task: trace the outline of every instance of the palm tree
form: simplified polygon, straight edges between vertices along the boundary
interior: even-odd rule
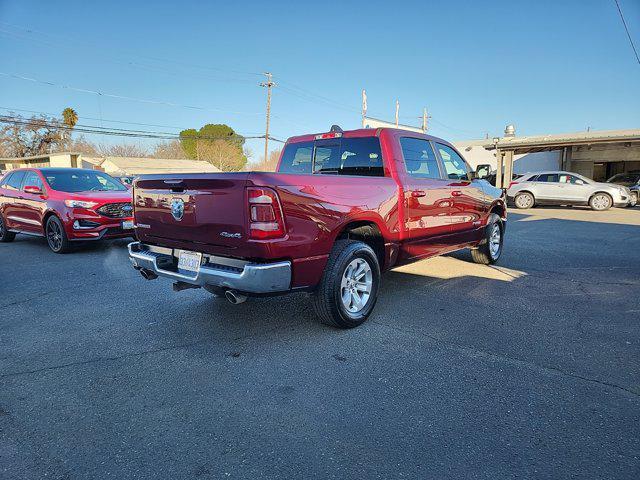
[[[77,123],[78,119],[78,116],[76,112],[73,108],[68,107],[63,110],[62,114],[63,120],[64,125],[72,129]]]
[[[77,123],[78,119],[77,111],[70,107],[66,107],[62,113],[64,130],[63,128],[61,133],[62,143],[65,149],[71,141],[71,132]]]

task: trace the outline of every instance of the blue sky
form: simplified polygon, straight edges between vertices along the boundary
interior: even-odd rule
[[[265,70],[274,73],[272,135],[282,138],[299,133],[326,131],[333,122],[350,129],[360,126],[360,91],[366,87],[370,115],[393,121],[395,99],[399,99],[401,122],[418,124],[423,106],[432,114],[430,133],[452,140],[500,135],[507,123],[515,123],[519,134],[555,133],[591,129],[640,128],[640,67],[633,54],[613,0],[518,1],[290,2],[213,2],[50,1],[0,0],[0,71],[111,94],[198,107],[194,109],[106,97],[0,76],[0,107],[56,113],[69,105],[77,110],[82,124],[169,131],[215,123],[227,123],[241,134],[260,134],[264,129],[265,90],[257,86]],[[640,0],[619,0],[636,45],[640,49]],[[157,128],[113,123],[107,120],[163,125]],[[257,159],[263,147],[259,141],[247,142]],[[108,143],[120,140],[110,137],[91,137],[95,142]]]

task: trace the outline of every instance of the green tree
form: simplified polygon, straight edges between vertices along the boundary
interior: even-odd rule
[[[247,162],[247,157],[245,153],[244,146],[245,138],[239,135],[230,127],[224,124],[206,124],[198,130],[192,129],[183,130],[180,134],[180,142],[185,153],[188,158],[208,161],[224,171],[238,171],[242,169]],[[222,157],[222,152],[224,152],[224,160]]]
[[[197,145],[198,131],[195,129],[187,129],[180,132],[180,140],[183,149],[187,157],[191,159],[197,159]]]

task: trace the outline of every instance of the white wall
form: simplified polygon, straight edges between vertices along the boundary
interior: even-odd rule
[[[533,171],[544,170],[556,170],[561,168],[560,161],[560,151],[551,151],[549,152],[541,152],[514,156],[514,173],[520,174]],[[453,143],[474,170],[479,164],[487,164],[491,165],[492,171],[496,170],[497,161],[496,163],[495,151],[486,150],[482,145],[470,145],[468,142]]]
[[[529,172],[545,170],[556,170],[561,169],[561,151],[549,151],[547,152],[541,152],[522,155],[516,155],[514,158],[514,173],[519,174],[523,174]]]

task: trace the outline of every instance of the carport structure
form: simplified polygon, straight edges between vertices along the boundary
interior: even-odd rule
[[[549,151],[559,151],[559,169],[574,172],[596,180],[603,181],[615,174],[640,169],[640,129],[597,131],[550,135],[521,137],[513,135],[513,127],[507,127],[506,136],[494,138],[492,144],[485,145],[484,149],[496,151],[496,187],[507,188],[512,179],[514,155]]]

